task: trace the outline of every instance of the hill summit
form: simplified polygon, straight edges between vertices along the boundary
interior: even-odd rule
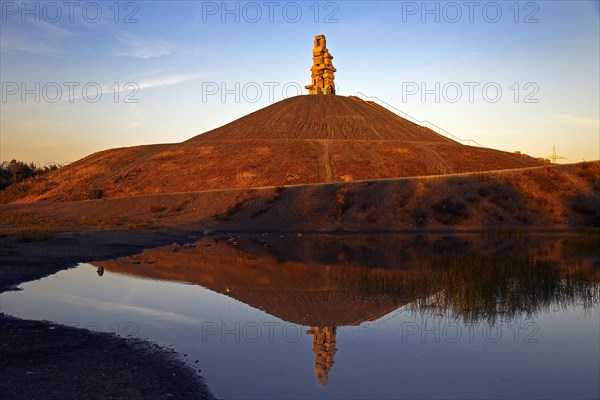
[[[216,129],[195,137],[189,141],[208,140],[283,139],[326,140],[392,140],[448,143],[452,141],[426,128],[402,118],[374,103],[364,101],[356,97],[348,97],[336,95],[305,95],[285,99]]]

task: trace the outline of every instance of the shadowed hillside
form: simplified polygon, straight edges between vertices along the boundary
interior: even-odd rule
[[[73,202],[50,202],[4,205],[0,208],[0,217],[6,226],[17,225],[64,228],[81,227],[118,227],[128,229],[144,227],[166,227],[179,226],[197,230],[208,229],[226,231],[251,230],[258,231],[273,230],[277,231],[332,230],[360,231],[379,230],[455,230],[474,229],[478,230],[516,228],[523,229],[600,227],[600,162],[578,164],[449,176],[362,181],[251,189],[239,189],[172,194],[160,194],[134,197]]]
[[[47,200],[69,201],[126,197],[147,194],[175,193],[221,189],[247,188],[418,176],[527,167],[541,165],[540,161],[532,158],[491,149],[462,145],[360,99],[340,96],[297,96],[276,103],[209,132],[197,136],[183,143],[141,146],[101,151],[44,176],[14,185],[0,194],[0,201],[26,203]]]

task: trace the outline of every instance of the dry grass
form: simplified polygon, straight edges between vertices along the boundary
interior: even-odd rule
[[[589,183],[591,188],[596,191],[600,191],[600,163],[593,163],[586,162],[579,164],[577,175],[582,178],[588,183]]]
[[[16,241],[20,243],[43,242],[50,241],[54,239],[53,233],[45,229],[38,227],[34,228],[18,229],[14,234]]]
[[[95,188],[84,188],[82,189],[76,189],[70,193],[66,196],[64,200],[71,201],[96,200],[104,197],[104,190]]]
[[[3,225],[35,225],[40,223],[40,220],[31,213],[24,211],[4,211],[0,213],[0,220],[2,220]]]
[[[133,218],[120,215],[105,216],[77,217],[66,215],[59,218],[50,218],[23,211],[6,212],[0,212],[0,217],[7,232],[21,235],[24,241],[31,241],[26,238],[31,237],[32,241],[40,241],[34,239],[38,237],[42,240],[47,232],[48,236],[54,231],[84,229],[119,229],[126,230],[149,229],[154,229],[155,225],[151,219]]]

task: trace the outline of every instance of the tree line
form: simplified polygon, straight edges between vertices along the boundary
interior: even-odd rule
[[[0,163],[0,190],[4,190],[11,185],[33,177],[40,176],[49,172],[56,170],[61,167],[58,165],[51,165],[42,167],[36,166],[33,162],[29,163],[18,161],[13,159],[13,160]]]

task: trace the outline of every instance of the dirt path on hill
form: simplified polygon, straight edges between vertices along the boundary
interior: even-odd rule
[[[331,153],[329,143],[329,141],[325,140],[320,141],[323,147],[323,163],[325,175],[326,182],[334,182],[334,170],[331,158]]]

